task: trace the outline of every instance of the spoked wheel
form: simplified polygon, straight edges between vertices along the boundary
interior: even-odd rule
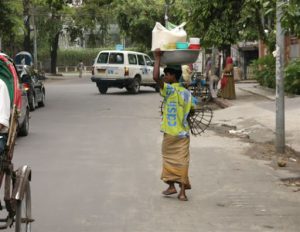
[[[212,99],[211,94],[209,88],[209,86],[207,86],[202,89],[200,98],[202,103],[207,103],[211,101]]]
[[[17,201],[16,215],[15,224],[15,232],[31,232],[31,223],[33,220],[32,221],[31,208],[31,199],[30,182],[27,180],[25,188],[25,191],[23,199]]]
[[[204,106],[199,109],[195,109],[188,119],[189,124],[191,132],[194,136],[200,135],[202,133],[208,128],[211,122],[213,116],[213,112],[212,109],[206,106]]]

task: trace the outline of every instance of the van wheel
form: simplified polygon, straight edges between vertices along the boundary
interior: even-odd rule
[[[101,94],[106,94],[108,89],[108,87],[103,85],[97,85],[98,89]]]
[[[135,94],[139,93],[140,89],[140,82],[139,78],[134,78],[130,86],[130,87],[127,88],[127,90],[131,93]]]

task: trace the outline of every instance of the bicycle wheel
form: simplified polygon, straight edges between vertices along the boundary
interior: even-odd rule
[[[30,183],[27,179],[24,196],[22,200],[18,200],[17,203],[16,213],[15,226],[15,232],[31,232],[31,224],[32,220],[31,213],[31,198]]]
[[[212,120],[213,114],[213,113],[212,109],[206,106],[204,106],[199,109],[195,109],[193,113],[188,119],[189,124],[191,132],[194,136],[196,136],[202,134],[209,126]]]
[[[212,98],[210,91],[209,86],[205,86],[202,88],[201,97],[200,95],[201,101],[201,102],[206,103],[210,102]]]

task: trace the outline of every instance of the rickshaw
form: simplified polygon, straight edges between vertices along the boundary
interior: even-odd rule
[[[12,60],[4,54],[0,54],[0,79],[4,79],[11,91],[13,91],[13,99],[11,109],[8,137],[4,152],[0,156],[0,210],[4,212],[4,216],[7,212],[6,218],[0,218],[0,229],[6,229],[14,226],[16,232],[31,232],[31,224],[33,221],[31,213],[31,195],[30,191],[31,171],[30,167],[26,165],[22,166],[15,170],[12,161],[16,136],[17,138],[18,118],[19,111],[21,104],[21,94],[20,92],[18,75],[14,64]]]

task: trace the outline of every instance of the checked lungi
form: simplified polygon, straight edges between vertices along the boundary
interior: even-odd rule
[[[170,181],[181,184],[182,183],[185,185],[186,189],[192,189],[189,181],[188,173],[190,157],[189,149],[190,139],[189,137],[180,138],[179,136],[175,136],[169,135],[165,133],[163,139],[162,148],[163,168],[161,178],[166,183]]]

